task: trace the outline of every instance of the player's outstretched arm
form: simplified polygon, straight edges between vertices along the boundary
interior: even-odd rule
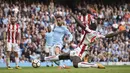
[[[127,32],[126,31],[125,29],[124,31],[120,31],[109,34],[107,34],[106,33],[105,38],[110,38],[118,35],[119,34]]]

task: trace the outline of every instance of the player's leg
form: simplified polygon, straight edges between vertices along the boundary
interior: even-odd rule
[[[81,59],[82,60],[86,59],[86,61],[88,61],[89,53],[89,47],[86,45],[84,44],[80,46],[81,48],[80,54],[79,55]]]
[[[48,57],[49,55],[50,50],[48,49],[51,47],[46,45],[45,48],[45,56]],[[46,66],[49,67],[49,61],[46,61]]]
[[[68,56],[70,55],[65,53],[66,54],[60,54],[61,52],[62,45],[60,44],[58,45],[53,45],[55,46],[51,49],[53,49],[52,52],[54,51],[54,55],[52,56],[47,57],[43,58],[47,61],[49,60],[50,61],[54,61],[55,64],[59,66],[62,66],[63,65],[63,61],[61,60],[68,59],[70,58]]]
[[[55,54],[51,54],[54,52],[53,46],[50,46],[49,51],[49,56],[53,56]],[[53,61],[50,61],[51,66],[53,67]]]
[[[88,68],[93,67],[94,68],[98,68],[98,65],[93,63],[83,62],[79,62],[78,65],[78,67],[83,68]]]
[[[61,51],[62,46],[61,45],[57,45],[56,47],[55,45],[55,54],[58,55],[62,52]]]
[[[60,62],[59,61],[58,56],[60,52],[59,49],[59,47],[55,45],[53,45],[50,50],[50,55],[52,56],[46,57],[43,59],[46,61],[51,61],[58,65],[59,65]]]
[[[59,44],[54,46],[55,50],[54,50],[56,55],[59,55],[61,52],[61,50],[63,46],[62,44]],[[58,60],[60,61],[55,61],[53,62],[59,66],[62,66],[63,62],[62,64],[62,60]]]
[[[18,52],[14,52],[15,57],[16,69],[21,69],[21,67],[19,65],[19,57]]]
[[[70,69],[70,67],[64,64],[64,60],[66,60],[70,59],[70,54],[68,53],[64,53],[59,56],[60,64],[59,69]]]
[[[78,67],[83,68],[96,68],[105,69],[105,66],[101,65],[103,64],[97,63],[93,63],[83,62],[79,62],[78,65]]]
[[[19,65],[19,56],[18,51],[19,53],[20,49],[18,45],[19,44],[13,44],[13,46],[15,58],[16,67],[14,68],[18,69],[22,69],[21,68]]]
[[[50,55],[52,56],[44,57],[41,59],[44,61],[58,61],[59,59],[59,55],[56,55],[55,52],[55,46],[51,46],[53,47],[50,49]]]
[[[10,55],[12,50],[12,46],[11,43],[7,43],[6,53],[7,51],[6,58],[6,63],[7,69],[14,69],[10,67]]]
[[[89,67],[96,68],[100,68],[104,69],[105,68],[102,64],[98,64],[97,62],[97,64],[85,62],[81,62],[81,61],[80,57],[76,56],[71,56],[70,59],[72,60],[73,64],[74,67],[77,68],[91,68]]]
[[[84,60],[84,58],[87,58],[87,62],[88,60],[87,56],[88,58],[89,54],[89,51],[85,50],[82,54],[80,58],[82,59],[80,60]]]
[[[50,56],[55,56],[55,49],[53,45],[50,50]]]
[[[69,53],[65,53],[63,54],[62,54],[54,56],[45,57],[44,60],[47,61],[54,61],[63,60],[70,59],[70,54]]]
[[[63,62],[59,60],[63,60],[70,59],[70,57],[69,53],[65,53],[63,54],[62,54],[54,56],[45,57],[44,60],[47,61],[54,61],[59,67],[60,65],[59,69],[60,68],[62,64],[60,63]],[[64,67],[69,68],[67,66]]]
[[[6,57],[6,61],[7,69],[14,69],[10,67],[10,57],[11,51],[7,51]]]
[[[78,68],[78,63],[82,61],[81,60],[80,57],[76,56],[70,56],[70,59],[73,63],[73,67]]]
[[[52,56],[59,55],[61,53],[60,49],[61,51],[62,45],[55,45],[50,48],[50,53]]]

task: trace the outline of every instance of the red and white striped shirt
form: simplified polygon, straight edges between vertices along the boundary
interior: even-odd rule
[[[12,43],[17,43],[17,39],[20,32],[19,24],[13,24],[15,25],[9,24],[8,25],[6,30],[7,34],[7,42]]]
[[[91,23],[92,18],[93,20],[93,16],[90,14],[85,15],[87,16],[81,16],[83,15],[78,16],[79,20],[85,25],[87,24],[90,25]]]
[[[81,16],[83,15],[78,16],[78,18],[83,24],[83,25],[87,26],[88,24],[88,27],[91,23],[92,19],[94,19],[92,15],[90,14],[85,15],[87,16]],[[82,34],[84,34],[84,31],[82,29]]]

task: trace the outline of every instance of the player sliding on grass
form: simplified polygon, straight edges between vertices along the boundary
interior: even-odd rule
[[[72,43],[70,43],[70,46],[74,48],[74,50],[69,53],[66,53],[55,56],[45,57],[44,60],[47,61],[63,60],[69,59],[73,62],[73,66],[76,68],[81,67],[88,67],[101,68],[105,68],[103,65],[99,64],[95,64],[86,62],[82,62],[83,59],[87,53],[85,50],[86,50],[88,46],[86,46],[94,42],[94,40],[95,42],[97,38],[105,38],[105,36],[99,34],[98,32],[91,30],[87,27],[85,29],[85,33],[86,32],[82,41],[80,44],[80,45],[76,45]],[[78,47],[82,44],[84,44],[84,48],[81,49]],[[84,28],[85,27],[81,24],[83,23],[79,24],[80,26]]]
[[[82,67],[89,68],[87,67],[100,68],[106,68],[102,65],[97,63],[94,63],[82,62],[82,60],[87,53],[87,51],[85,51],[85,48],[81,49],[80,49],[78,45],[73,44],[73,42],[71,42],[70,45],[70,47],[73,47],[75,49],[72,51],[69,52],[71,53],[66,53],[55,56],[45,57],[44,60],[47,61],[63,60],[69,59],[73,62],[73,66],[76,68]],[[91,32],[85,36],[85,38],[83,42],[84,43],[86,43],[85,47],[86,46],[92,43],[93,42],[95,42],[97,38],[104,38],[105,36],[100,35],[94,31],[90,30],[93,32]],[[87,30],[89,29],[87,28],[86,28]]]
[[[73,62],[73,66],[76,68],[82,67],[86,68],[90,67],[95,68],[104,68],[102,69],[106,68],[101,64],[97,63],[94,63],[82,62],[82,60],[85,56],[87,54],[86,50],[88,50],[86,49],[90,47],[87,45],[90,45],[96,41],[98,40],[96,39],[105,38],[109,38],[114,36],[120,33],[123,33],[121,32],[117,32],[113,34],[109,34],[104,36],[99,34],[99,33],[93,30],[90,30],[88,27],[87,25],[86,28],[83,24],[82,26],[82,22],[77,19],[73,14],[71,14],[75,19],[78,23],[78,24],[81,28],[85,30],[85,34],[83,39],[81,43],[80,44],[80,45],[74,45],[76,44],[70,43],[70,46],[74,48],[76,48],[72,51],[69,52],[71,53],[66,53],[55,56],[45,57],[44,60],[46,61],[50,60],[48,61],[63,60],[69,59]],[[82,43],[84,46],[81,50],[80,47],[80,46]],[[94,26],[93,24],[91,27],[90,25],[89,27],[92,29],[94,29],[92,26]]]
[[[76,68],[90,68],[88,67],[97,68],[104,68],[102,69],[106,68],[102,65],[98,63],[94,63],[82,62],[81,57],[79,55],[81,51],[81,49],[76,45],[72,43],[69,45],[75,49],[72,51],[69,52],[71,53],[66,53],[55,56],[51,56],[47,57],[44,58],[45,61],[51,61],[64,60],[70,59],[73,63],[73,66]],[[69,67],[65,67],[63,68],[67,68]]]

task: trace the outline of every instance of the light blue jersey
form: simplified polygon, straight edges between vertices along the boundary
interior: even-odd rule
[[[48,46],[52,46],[53,44],[53,32],[48,32],[45,34],[45,38],[46,42],[45,45]]]
[[[66,35],[70,36],[69,37],[69,39],[67,40],[72,41],[72,37],[73,38],[71,33],[69,31],[66,26],[60,26],[62,27],[56,26],[53,31],[53,42],[54,46],[56,43],[56,45],[59,44],[63,44],[63,37]]]

